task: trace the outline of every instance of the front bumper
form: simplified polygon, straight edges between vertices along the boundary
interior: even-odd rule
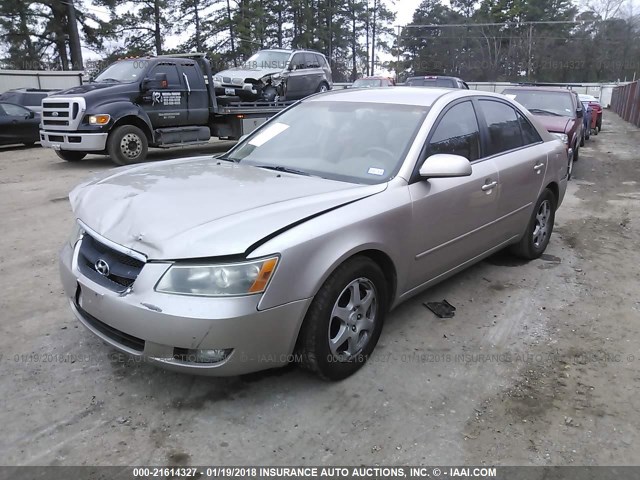
[[[159,263],[146,263],[129,293],[122,295],[96,284],[79,271],[77,265],[77,250],[65,245],[60,254],[60,272],[64,290],[74,314],[81,323],[104,341],[118,350],[173,370],[196,374],[225,376],[243,374],[286,365],[290,361],[300,327],[311,299],[294,301],[271,309],[258,310],[260,295],[223,298],[210,298],[157,293],[152,289],[168,265]],[[216,363],[196,363],[193,359],[183,360],[176,352],[187,349],[202,350],[225,349],[231,352],[226,358]]]
[[[86,133],[40,130],[40,141],[42,146],[46,148],[51,148],[55,150],[69,150],[93,152],[105,150],[107,141],[108,133]]]

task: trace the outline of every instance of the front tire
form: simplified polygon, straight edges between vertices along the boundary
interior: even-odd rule
[[[71,162],[76,162],[81,160],[85,158],[87,154],[86,152],[78,151],[55,150],[55,152],[58,157],[66,161]]]
[[[538,258],[543,254],[549,242],[553,229],[557,204],[557,200],[554,194],[550,189],[546,188],[542,193],[538,199],[526,230],[521,240],[511,248],[512,253],[524,259],[531,260]]]
[[[143,161],[146,157],[148,150],[148,144],[147,137],[141,129],[132,125],[123,125],[115,129],[109,136],[107,142],[107,151],[113,162],[119,165],[125,165],[137,163]]]
[[[301,357],[301,365],[326,380],[341,380],[353,374],[364,365],[378,342],[388,305],[388,291],[385,277],[380,267],[368,257],[357,256],[340,265],[323,284],[310,306],[302,326],[298,340],[298,351]]]
[[[327,83],[322,81],[316,90],[316,93],[323,93],[328,91],[329,89],[329,87]]]

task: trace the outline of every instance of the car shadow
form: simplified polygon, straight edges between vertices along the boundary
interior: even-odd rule
[[[41,148],[39,143],[36,143],[36,144],[28,146],[23,144],[16,144],[0,145],[0,153],[4,153],[14,151],[21,151]]]

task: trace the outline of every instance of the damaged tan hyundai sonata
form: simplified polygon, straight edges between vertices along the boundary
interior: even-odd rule
[[[351,89],[312,96],[281,112],[222,156],[191,158],[119,168],[74,189],[69,196],[77,223],[60,256],[62,282],[75,316],[93,333],[117,349],[184,372],[214,375],[235,375],[286,365],[294,354],[302,365],[326,379],[343,379],[358,370],[376,347],[387,311],[416,294],[498,250],[510,247],[514,253],[530,260],[543,254],[552,232],[555,212],[565,195],[568,161],[564,144],[543,129],[522,106],[503,96],[471,90],[397,88]]]

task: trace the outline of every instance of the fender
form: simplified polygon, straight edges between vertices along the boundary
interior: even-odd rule
[[[110,114],[112,118],[109,128],[109,132],[111,132],[121,119],[128,116],[134,116],[146,125],[150,138],[153,138],[153,127],[150,119],[147,113],[140,105],[126,101],[119,101],[115,102],[104,103],[102,109],[100,105],[92,106],[92,110],[100,110],[100,113]]]

